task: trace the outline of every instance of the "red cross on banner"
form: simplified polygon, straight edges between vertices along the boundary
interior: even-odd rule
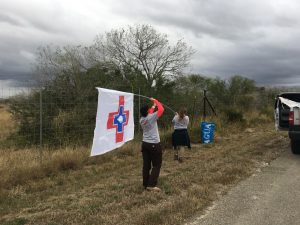
[[[124,106],[125,104],[124,100],[124,96],[119,96],[119,102],[118,111],[109,113],[108,119],[107,122],[107,129],[111,129],[115,128],[116,130],[116,137],[115,139],[116,143],[121,142],[123,141],[124,133],[124,127],[128,124],[129,114],[129,110],[124,110]]]

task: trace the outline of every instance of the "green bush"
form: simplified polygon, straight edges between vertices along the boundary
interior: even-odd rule
[[[233,109],[229,109],[225,111],[225,115],[228,122],[243,122],[245,121],[243,112],[239,110],[232,108]]]
[[[265,115],[267,117],[271,119],[274,119],[274,110],[273,106],[267,106],[265,107],[264,107],[260,109],[260,113],[261,115]]]
[[[172,80],[163,79],[158,81],[155,87],[149,88],[145,83],[145,77],[137,71],[126,70],[126,77],[113,66],[108,65],[105,67],[101,66],[92,68],[87,71],[73,74],[68,72],[56,75],[53,79],[48,81],[41,90],[34,90],[28,95],[18,96],[9,100],[10,109],[18,125],[18,130],[6,143],[11,143],[25,147],[29,145],[39,145],[42,139],[42,144],[50,147],[74,145],[86,145],[91,143],[94,131],[98,97],[96,87],[108,88],[128,92],[139,93],[144,96],[155,97],[165,105],[164,115],[160,118],[158,124],[161,130],[167,130],[165,134],[161,134],[163,146],[171,146],[170,132],[171,122],[174,115],[174,111],[178,111],[181,106],[186,107],[191,121],[194,125],[190,131],[191,142],[200,142],[200,124],[192,118],[199,118],[203,113],[203,89],[207,89],[207,96],[217,112],[218,117],[222,117],[222,126],[217,126],[218,132],[222,132],[223,124],[232,123],[245,123],[244,113],[241,109],[250,111],[255,110],[254,103],[259,100],[259,105],[269,105],[264,103],[270,98],[254,98],[253,96],[262,94],[260,92],[252,93],[254,84],[249,80],[236,76],[228,83],[219,79],[210,79],[196,75],[185,76]],[[135,130],[139,131],[139,106],[152,104],[149,99],[136,97],[134,99],[134,110]],[[272,107],[265,107],[257,109],[264,115],[273,117]],[[209,117],[212,113],[207,104],[206,113]],[[263,94],[267,95],[269,90],[264,90]],[[42,128],[42,137],[39,136]],[[267,120],[262,116],[261,120]]]

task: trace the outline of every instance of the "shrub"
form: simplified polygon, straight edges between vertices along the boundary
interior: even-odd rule
[[[245,122],[244,116],[242,111],[232,108],[233,109],[229,109],[225,111],[225,115],[228,122]]]

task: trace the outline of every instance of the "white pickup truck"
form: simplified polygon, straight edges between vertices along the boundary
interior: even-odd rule
[[[274,112],[275,120],[275,128],[278,130],[287,130],[289,134],[289,136],[291,143],[291,149],[292,153],[296,154],[300,154],[300,93],[298,92],[285,92],[287,93],[282,93],[276,96],[275,101],[275,108]]]

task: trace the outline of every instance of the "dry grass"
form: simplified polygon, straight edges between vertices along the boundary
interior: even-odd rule
[[[0,189],[8,189],[17,185],[22,185],[31,180],[53,175],[65,170],[73,169],[77,169],[81,168],[84,162],[88,155],[86,150],[80,149],[76,149],[76,151],[71,149],[62,149],[58,151],[47,151],[43,150],[42,152],[38,149],[26,149],[21,151],[3,150],[0,151],[1,156],[0,159]]]
[[[15,129],[15,123],[12,118],[10,112],[9,114],[8,109],[6,105],[0,104],[0,140],[7,138]]]
[[[280,152],[288,147],[288,138],[280,133],[275,133],[270,119],[265,116],[249,112],[246,123],[240,124],[227,124],[219,118],[210,118],[217,126],[214,144],[206,145],[199,144],[200,132],[200,125],[191,135],[195,143],[191,151],[186,151],[187,159],[182,163],[173,160],[173,152],[169,147],[171,130],[160,133],[165,147],[159,185],[163,191],[159,193],[152,193],[144,191],[141,184],[141,174],[142,162],[139,143],[131,142],[122,148],[97,157],[88,157],[91,148],[48,150],[30,149],[15,151],[0,148],[0,224],[7,225],[36,224],[46,225],[71,224],[137,225],[182,224],[194,216],[202,213],[204,209],[221,195],[226,193],[231,186],[252,174],[255,170],[278,156]],[[2,106],[0,120],[6,128],[0,130],[1,137],[5,138],[14,128],[9,115]],[[259,123],[254,123],[255,119],[259,119]]]
[[[2,187],[0,194],[0,224],[13,224],[105,224],[109,225],[124,224],[135,225],[182,224],[194,215],[200,213],[222,194],[226,193],[230,187],[251,174],[256,168],[277,157],[280,152],[288,147],[288,138],[275,133],[271,124],[261,126],[257,126],[247,131],[234,125],[228,129],[223,136],[217,134],[215,144],[209,145],[194,144],[191,151],[187,151],[185,162],[179,163],[173,160],[173,153],[171,149],[165,149],[162,170],[158,185],[163,189],[162,193],[152,193],[144,191],[141,184],[141,171],[142,163],[139,143],[132,142],[119,149],[101,156],[88,158],[90,149],[82,149],[74,150],[68,149],[52,152],[44,151],[41,164],[39,150],[14,151],[16,152],[2,151],[0,165]]]

